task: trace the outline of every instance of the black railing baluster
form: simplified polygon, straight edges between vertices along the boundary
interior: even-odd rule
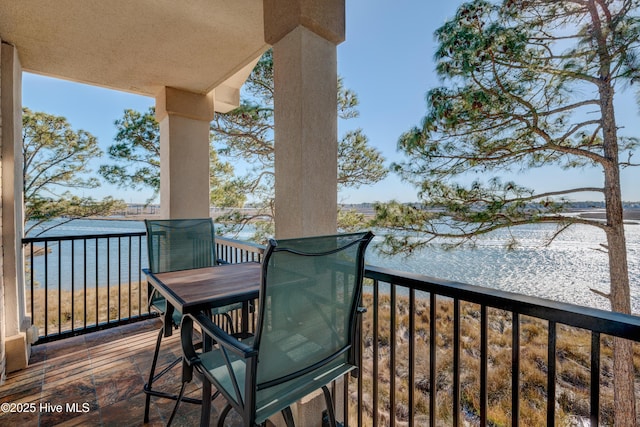
[[[430,368],[429,380],[430,384],[429,399],[429,410],[430,426],[435,426],[436,424],[436,385],[436,304],[436,296],[432,291],[430,294],[430,332],[429,336]]]
[[[481,307],[481,321],[480,330],[481,334],[480,343],[480,426],[487,426],[487,412],[488,408],[487,399],[487,394],[488,362],[488,343],[487,306],[483,304]]]
[[[591,396],[590,407],[590,422],[592,426],[599,426],[600,398],[600,380],[600,334],[596,332],[592,332],[591,337],[591,361],[590,384],[590,392]]]
[[[110,252],[110,243],[111,239],[107,237],[106,241],[107,245],[106,251],[107,255],[106,270],[106,282],[107,302],[106,309],[107,324],[109,324],[111,319],[111,303],[110,299],[111,289],[111,280],[110,270],[111,264],[109,256]]]
[[[49,335],[48,334],[48,325],[49,321],[48,316],[48,301],[49,297],[48,292],[48,259],[49,261],[48,252],[48,242],[45,241],[44,252],[44,307],[45,305],[44,314],[44,322],[45,336]]]
[[[87,239],[83,239],[83,292],[84,290],[83,299],[83,326],[85,330],[87,327]]]
[[[138,292],[139,305],[138,316],[142,316],[143,312],[142,298],[142,291],[143,287],[142,276],[142,236],[139,236],[138,239]]]
[[[62,248],[62,244],[60,241],[58,244],[58,276],[57,274],[58,280],[57,284],[58,290],[58,334],[60,334],[62,329],[62,320],[61,322],[62,316],[62,308],[61,285],[61,267],[62,263],[61,260]]]
[[[412,427],[414,424],[414,411],[411,409],[414,408],[415,390],[415,337],[413,333],[409,333],[408,355],[409,359],[408,362],[409,366],[408,375],[408,397],[409,419],[409,426]],[[408,312],[409,318],[409,331],[415,331],[415,290],[410,288],[409,295],[409,308]]]
[[[127,272],[127,277],[129,280],[129,310],[127,313],[127,317],[132,317],[131,310],[132,310],[131,301],[131,288],[133,287],[133,283],[131,280],[131,264],[132,258],[131,247],[132,243],[131,236],[129,236],[129,261],[127,264],[128,267]]]
[[[555,385],[556,371],[556,343],[557,339],[556,330],[556,323],[552,321],[549,321],[548,328],[548,351],[547,364],[548,368],[547,375],[547,425],[554,425],[555,421],[555,394],[556,389]]]
[[[96,326],[100,324],[99,317],[99,259],[99,241],[97,237],[95,239],[95,298]]]
[[[454,322],[453,331],[453,394],[453,423],[454,427],[458,427],[460,419],[459,415],[461,410],[460,401],[460,301],[454,298],[453,303],[454,313],[453,318]]]
[[[512,379],[511,383],[512,391],[511,389],[512,412],[511,416],[512,418],[511,423],[513,427],[517,427],[519,425],[520,405],[520,384],[519,380],[520,372],[520,344],[519,340],[520,334],[520,324],[519,313],[513,311],[512,318]]]
[[[35,294],[34,292],[35,288],[34,269],[35,271],[34,264],[34,243],[29,243],[30,263],[30,281],[31,293],[30,300],[32,322],[35,316],[34,302],[35,298],[34,296]]]
[[[389,371],[390,373],[390,384],[389,388],[390,398],[390,412],[389,416],[390,424],[389,422],[390,427],[394,427],[396,423],[396,415],[397,411],[396,404],[396,377],[395,373],[396,359],[396,346],[397,342],[396,331],[396,284],[391,284],[390,308],[391,312],[389,329],[390,361]]]
[[[75,326],[75,292],[75,241],[71,240],[71,297],[70,295],[71,302],[71,331],[73,331]],[[59,288],[62,289],[62,284],[63,283],[59,282]],[[62,306],[61,300],[59,303],[60,307]]]
[[[122,287],[121,289],[122,281],[122,270],[121,266],[122,262],[122,242],[121,237],[118,237],[117,243],[118,249],[118,256],[117,260],[118,264],[118,270],[117,274],[118,278],[118,295],[117,316],[117,320],[121,320],[122,294]]]
[[[373,402],[372,404],[373,408],[372,412],[373,416],[373,425],[374,427],[378,426],[379,408],[379,403],[378,405],[379,397],[378,383],[379,373],[378,365],[379,357],[379,337],[378,333],[379,329],[379,282],[374,279],[373,288],[373,326],[372,330],[373,336],[373,356],[372,360],[373,366],[373,373],[372,377],[373,387]]]
[[[359,317],[359,323],[358,327],[362,335],[360,342],[356,344],[359,346],[358,358],[359,374],[357,378],[357,384],[358,396],[362,396],[364,382],[363,378],[364,374],[363,354],[366,349],[364,343],[364,331],[363,326],[366,313],[362,313]],[[357,426],[363,426],[363,408],[362,399],[358,399],[356,403],[357,413]],[[344,393],[345,399],[344,406],[348,408],[349,404],[348,381],[344,381],[347,386]],[[345,420],[348,424],[348,412],[345,416]],[[363,297],[361,297],[361,306],[364,306]]]
[[[128,282],[128,308],[127,317],[132,317],[132,272],[131,268],[132,260],[132,237],[128,235],[128,260],[127,264],[128,268],[127,272]]]

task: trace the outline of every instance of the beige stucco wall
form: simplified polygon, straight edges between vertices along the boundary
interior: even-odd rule
[[[275,111],[275,194],[276,237],[284,238],[336,233],[337,220],[337,58],[335,45],[304,27],[298,27],[274,45]]]
[[[275,221],[277,238],[331,234],[337,230],[337,44],[344,40],[345,17],[344,0],[264,0],[265,41],[273,45],[274,63],[275,181]]]
[[[302,26],[336,45],[345,40],[345,0],[264,0],[263,4],[265,29],[264,28],[265,40],[269,44],[274,45],[296,28]]]
[[[156,98],[156,117],[160,125],[161,187],[160,192],[161,218],[200,218],[209,216],[209,132],[210,122],[213,118],[213,93],[203,95],[165,87]]]
[[[0,384],[4,383],[6,368],[6,358],[5,343],[6,339],[5,328],[5,320],[4,322],[5,312],[4,285],[3,278],[3,263],[0,257]],[[2,108],[0,108],[0,144],[2,144],[3,129]],[[0,47],[0,84],[2,82],[3,68],[3,59],[2,50]],[[0,104],[2,100],[2,83],[0,85]],[[0,197],[2,193],[2,187],[1,174],[0,177]],[[2,205],[0,202],[0,218],[3,210]],[[2,231],[2,225],[0,220],[0,235]],[[0,239],[0,251],[2,251],[2,243]],[[0,172],[2,167],[0,162]],[[0,44],[2,41],[0,38]]]
[[[25,332],[30,325],[25,312],[25,297],[23,277],[23,254],[21,240],[23,232],[22,171],[21,139],[22,121],[21,104],[22,70],[17,49],[6,43],[2,43],[0,61],[1,74],[0,79],[0,107],[2,118],[1,149],[2,163],[1,175],[2,225],[2,287],[4,300],[2,305],[4,310],[2,318],[3,339],[6,361],[6,373],[27,367],[29,350]]]

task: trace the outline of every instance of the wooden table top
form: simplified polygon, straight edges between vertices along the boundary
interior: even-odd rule
[[[258,297],[261,278],[261,264],[254,262],[229,264],[219,266],[162,273],[155,274],[145,270],[148,280],[167,300],[170,304],[182,313],[194,312],[204,307],[224,306],[253,299]]]

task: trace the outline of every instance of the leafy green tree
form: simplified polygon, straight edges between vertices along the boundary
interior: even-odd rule
[[[274,232],[274,138],[273,104],[274,94],[273,63],[272,53],[269,49],[260,59],[244,86],[245,95],[242,100],[240,107],[226,114],[217,114],[211,126],[216,143],[220,145],[220,153],[232,159],[246,162],[249,166],[247,175],[243,179],[252,197],[252,212],[237,210],[219,219],[227,222],[227,231],[238,231],[248,223],[254,225],[257,231],[253,238],[259,242]],[[384,178],[387,173],[381,153],[369,145],[367,138],[359,128],[348,132],[338,143],[338,185],[343,188],[354,188],[375,183]],[[354,92],[345,88],[339,79],[338,96],[338,115],[341,120],[357,117],[358,98]],[[356,221],[356,212],[340,212],[338,226],[343,229],[355,229],[365,221],[363,217]]]
[[[129,109],[125,110],[122,118],[115,121],[117,132],[114,139],[115,143],[108,147],[108,156],[117,162],[113,164],[99,166],[99,172],[106,181],[124,188],[139,189],[150,188],[153,192],[149,200],[153,200],[158,195],[160,187],[160,159],[159,126],[155,119],[155,108],[151,108],[143,113]]]
[[[99,171],[106,181],[124,188],[142,189],[146,188],[153,191],[147,202],[153,201],[158,196],[160,189],[160,134],[159,125],[155,118],[155,110],[153,106],[143,113],[129,109],[124,111],[123,117],[115,122],[117,132],[114,139],[115,143],[108,148],[108,155],[115,163],[100,166]],[[242,206],[245,201],[244,189],[243,183],[233,177],[233,165],[220,161],[216,151],[211,147],[210,154],[210,199],[212,204],[216,206]]]
[[[124,207],[124,202],[108,197],[98,202],[92,198],[72,194],[70,190],[91,189],[99,186],[98,180],[89,176],[88,163],[102,154],[95,137],[83,130],[74,131],[65,118],[23,108],[23,132],[22,137],[24,162],[23,167],[25,215],[25,221],[29,224],[24,233],[29,234],[34,228],[51,219],[65,217],[68,221],[77,218],[99,215],[106,215]]]
[[[550,239],[574,224],[586,224],[599,228],[606,235],[610,270],[610,291],[606,296],[615,312],[630,313],[630,291],[620,181],[620,168],[635,166],[630,160],[639,140],[622,135],[616,121],[615,98],[640,77],[638,50],[640,34],[637,0],[541,0],[492,2],[477,0],[460,5],[455,16],[437,30],[437,72],[446,85],[427,92],[427,112],[421,124],[402,135],[398,144],[409,160],[392,166],[404,179],[418,187],[421,203],[413,206],[394,203],[377,205],[377,224],[400,232],[387,236],[389,252],[410,252],[424,245],[451,238],[467,241],[496,229],[532,223],[558,223],[558,228]],[[596,188],[567,188],[559,181],[557,190],[541,193],[497,178],[501,173],[530,170],[553,164],[565,169],[599,168],[603,175],[603,185]],[[616,426],[636,425],[631,342],[616,338],[614,356]],[[599,192],[606,203],[606,222],[561,215],[567,198],[585,192]],[[467,186],[458,178],[474,176],[478,178]]]

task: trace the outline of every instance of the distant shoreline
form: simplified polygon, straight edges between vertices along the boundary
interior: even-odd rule
[[[568,211],[574,213],[579,213],[579,216],[583,218],[594,219],[606,219],[606,213],[604,209],[591,209],[587,210],[577,209]],[[624,209],[623,214],[623,219],[626,221],[640,221],[640,209],[632,208],[634,209]],[[632,224],[638,224],[635,222],[629,222]]]
[[[142,221],[146,219],[158,219],[160,214],[156,211],[155,213],[135,213],[113,216],[100,216],[90,217],[86,219],[107,220],[125,220]],[[577,214],[579,217],[587,219],[606,219],[606,214],[605,209],[598,207],[592,208],[568,208],[565,213]],[[633,207],[631,208],[625,208],[623,212],[623,217],[625,221],[630,221],[629,224],[640,224],[640,208]],[[368,203],[361,205],[344,205],[343,209],[353,209],[369,218],[374,217],[374,210]],[[228,211],[228,209],[216,209],[211,212],[211,215],[214,219]],[[245,211],[251,212],[252,208],[244,208]]]

